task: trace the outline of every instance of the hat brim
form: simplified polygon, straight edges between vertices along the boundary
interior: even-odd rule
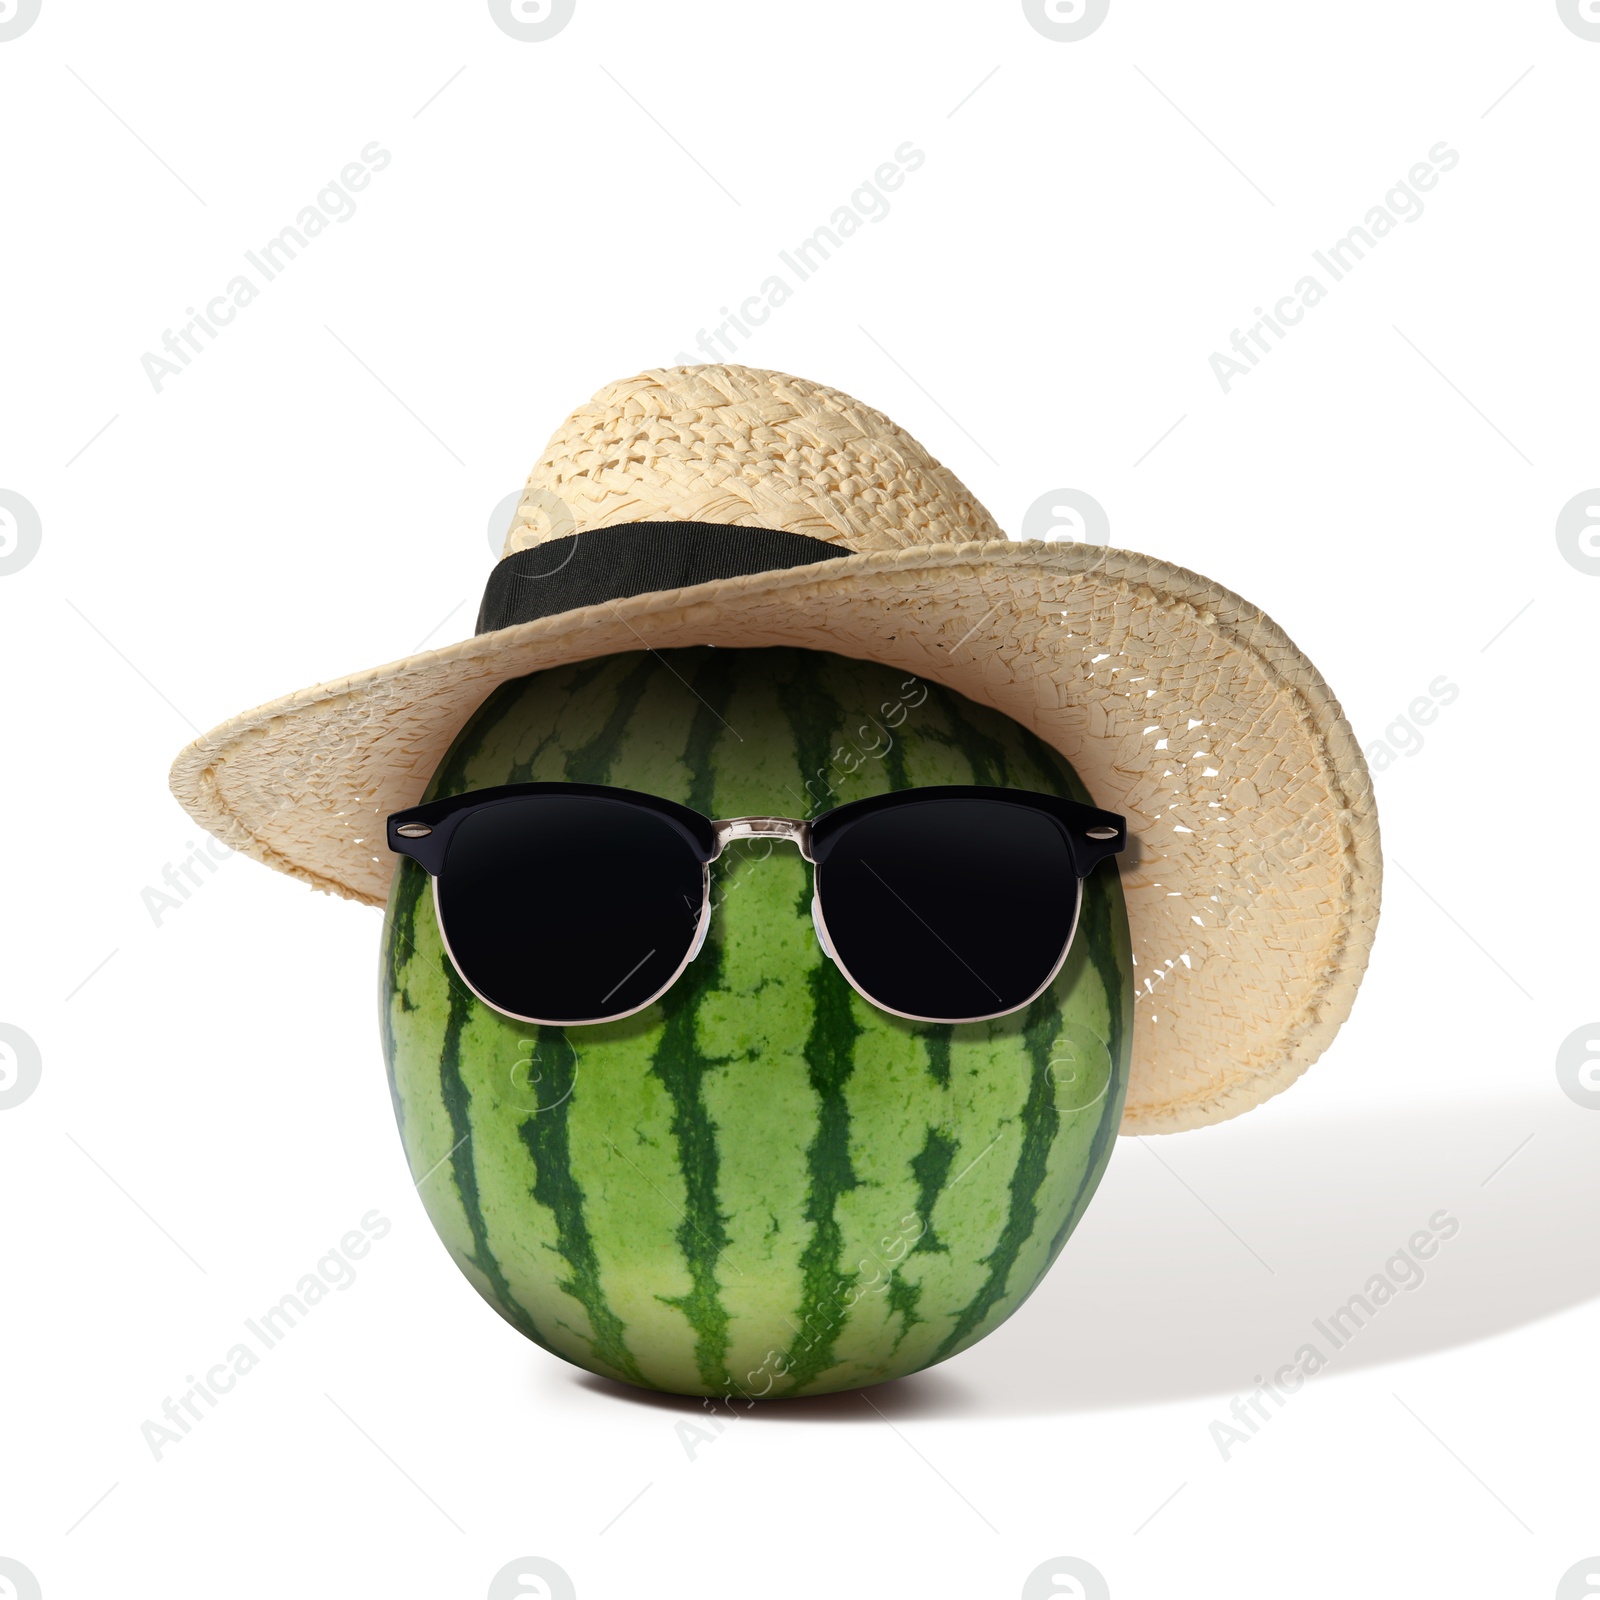
[[[1100,805],[1128,816],[1131,846],[1121,862],[1138,986],[1131,1080],[1123,1132],[1178,1131],[1234,1117],[1287,1087],[1320,1055],[1348,1014],[1368,957],[1380,906],[1381,858],[1372,784],[1359,747],[1322,675],[1261,610],[1199,575],[1135,552],[1069,543],[995,540],[872,553],[616,600],[506,628],[301,691],[232,718],[182,750],[171,770],[171,789],[193,818],[228,845],[318,889],[380,907],[396,866],[384,843],[384,817],[418,801],[449,743],[499,684],[545,668],[626,651],[699,645],[808,647],[903,668],[1008,714],[1065,754]]]

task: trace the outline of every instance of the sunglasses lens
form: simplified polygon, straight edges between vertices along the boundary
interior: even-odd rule
[[[647,1004],[671,982],[693,945],[704,902],[704,868],[688,841],[662,817],[638,806],[594,797],[546,795],[504,801],[467,814],[452,835],[437,884],[441,926],[456,966],[472,988],[494,1008],[543,1023],[578,1024],[614,1018]]]
[[[1079,885],[1065,836],[1052,818],[1027,806],[976,799],[922,801],[869,813],[837,834],[817,870],[817,895],[836,959],[857,987],[878,1006],[913,1017],[954,1022],[1004,1014],[1025,1005],[1047,983],[1068,945],[1077,912]]]

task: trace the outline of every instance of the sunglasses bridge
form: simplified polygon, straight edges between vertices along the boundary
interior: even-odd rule
[[[771,816],[753,816],[714,821],[712,825],[716,848],[712,860],[720,855],[728,842],[738,839],[766,838],[787,840],[795,844],[804,860],[814,862],[810,841],[810,825],[807,821]]]

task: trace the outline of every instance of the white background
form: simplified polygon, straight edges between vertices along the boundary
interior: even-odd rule
[[[0,579],[5,881],[2,1022],[36,1042],[39,1086],[0,1116],[0,1555],[31,1571],[43,1596],[480,1596],[514,1557],[558,1562],[579,1597],[1095,1594],[1031,1572],[1058,1555],[1093,1564],[1113,1597],[1554,1596],[1569,1567],[1596,1554],[1597,1112],[1561,1090],[1557,1048],[1600,1011],[1595,979],[1595,576],[1557,547],[1560,508],[1598,482],[1595,186],[1600,51],[1547,0],[1517,4],[1195,5],[1118,0],[1088,38],[1050,41],[1016,3],[736,5],[590,0],[547,42],[514,41],[481,4],[45,4],[35,25],[0,46],[1,485],[38,510],[38,554]],[[1370,751],[1441,675],[1459,691],[1376,777],[1388,869],[1383,924],[1356,1012],[1324,1059],[1288,1095],[1220,1128],[1119,1145],[1098,1199],[1044,1286],[1009,1324],[946,1366],[870,1393],[769,1408],[688,1451],[697,1405],[621,1393],[532,1348],[481,1304],[438,1245],[407,1175],[385,1085],[374,1009],[379,916],[234,858],[157,926],[141,897],[199,839],[164,784],[176,748],[243,707],[468,633],[491,558],[486,526],[566,412],[606,381],[676,359],[909,139],[926,162],[733,358],[834,384],[887,411],[959,472],[1013,534],[1041,495],[1072,487],[1105,506],[1115,542],[1197,568],[1265,606],[1325,672]],[[373,1207],[393,1221],[350,1289],[331,1297],[159,1463],[139,1429]],[[1210,1425],[1443,1207],[1460,1231],[1333,1363],[1224,1460]],[[1460,161],[1258,367],[1224,393],[1207,362],[1444,140]],[[336,222],[157,393],[140,362],[374,140],[393,158]]]

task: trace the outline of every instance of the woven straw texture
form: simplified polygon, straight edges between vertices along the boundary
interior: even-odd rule
[[[170,782],[189,814],[227,844],[318,889],[381,906],[393,872],[382,819],[417,800],[456,731],[499,683],[544,668],[621,651],[697,645],[813,647],[901,667],[1003,711],[1064,752],[1100,804],[1128,815],[1131,839],[1122,861],[1139,993],[1124,1133],[1170,1132],[1225,1120],[1283,1090],[1319,1056],[1349,1012],[1378,918],[1381,872],[1377,817],[1363,757],[1326,683],[1283,632],[1256,608],[1205,578],[1145,555],[1072,543],[1010,542],[960,482],[888,419],[835,390],[784,375],[733,366],[655,370],[607,387],[563,423],[530,477],[504,551],[623,521],[700,520],[787,529],[842,544],[857,554],[826,563],[607,602],[484,635],[294,694],[231,719],[179,753]]]

